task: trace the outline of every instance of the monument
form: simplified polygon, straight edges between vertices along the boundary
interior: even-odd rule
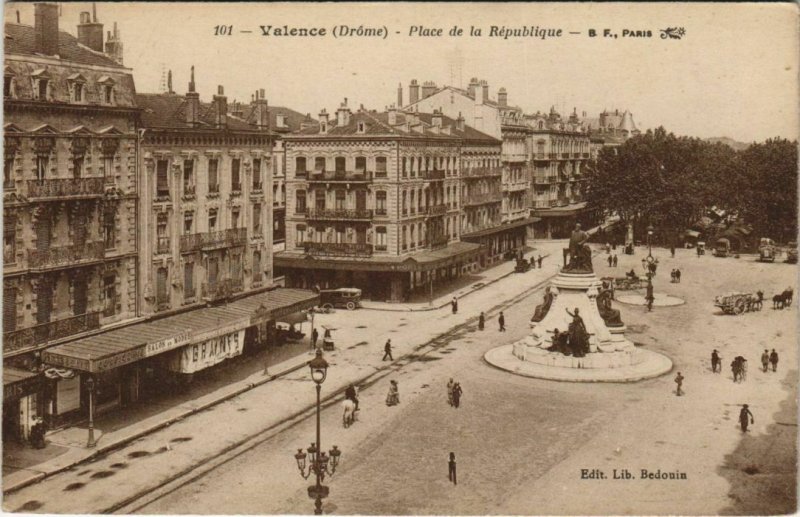
[[[623,335],[626,329],[619,310],[613,309],[611,292],[593,273],[591,249],[586,243],[589,237],[578,224],[572,233],[568,248],[564,249],[565,265],[545,290],[543,302],[535,308],[531,321],[532,333],[512,345],[507,345],[488,351],[486,360],[498,367],[534,377],[581,381],[630,381],[659,375],[670,370],[673,363],[664,356],[637,347]],[[573,369],[582,371],[569,373]]]

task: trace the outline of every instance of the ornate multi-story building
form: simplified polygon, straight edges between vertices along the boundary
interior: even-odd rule
[[[501,168],[501,223],[506,226],[503,241],[508,243],[508,250],[524,246],[526,238],[526,227],[532,235],[535,219],[530,217],[530,204],[529,195],[531,172],[527,147],[528,130],[521,108],[509,105],[507,91],[503,87],[498,91],[497,100],[490,98],[488,81],[472,78],[466,90],[450,86],[437,87],[432,81],[425,82],[421,90],[416,80],[412,80],[409,89],[409,104],[403,109],[424,112],[440,110],[443,114],[452,118],[463,116],[468,126],[502,141]],[[398,92],[398,100],[402,97]]]
[[[398,112],[394,107],[380,113],[361,109],[353,113],[344,101],[331,121],[324,109],[319,116],[319,125],[284,137],[287,182],[287,228],[286,251],[275,255],[275,265],[286,273],[287,285],[306,287],[360,287],[368,298],[401,302],[416,290],[424,292],[462,274],[474,265],[481,250],[480,244],[460,242],[463,205],[461,179],[463,146],[467,145],[470,167],[483,177],[495,178],[500,142],[440,113],[423,114]],[[494,218],[499,204],[499,188],[488,179],[480,186],[468,191],[468,200],[475,227],[482,227]]]
[[[135,317],[137,310],[137,209],[136,124],[135,89],[131,71],[121,65],[119,32],[104,47],[103,25],[87,12],[81,14],[77,38],[60,30],[57,4],[35,4],[35,25],[5,24],[4,113],[4,235],[3,274],[4,430],[14,436],[27,436],[33,417],[46,413],[43,393],[47,388],[37,375],[40,351],[58,343]]]
[[[586,204],[582,199],[586,186],[586,168],[592,159],[590,137],[583,127],[575,109],[568,118],[564,119],[552,106],[548,114],[538,113],[524,117],[529,130],[528,145],[530,152],[530,160],[533,165],[533,179],[530,197],[534,214],[542,220],[534,224],[537,235],[553,238],[562,238],[568,236],[576,221],[583,218]]]

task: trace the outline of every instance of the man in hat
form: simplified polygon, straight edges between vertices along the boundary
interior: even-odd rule
[[[739,418],[742,432],[747,432],[748,428],[748,415],[749,417],[749,423],[754,425],[754,419],[753,415],[748,408],[748,404],[744,404],[740,412]]]
[[[778,354],[775,350],[776,349],[772,349],[772,351],[770,355],[770,361],[772,365],[772,372],[776,372],[779,359]]]
[[[682,392],[682,383],[684,379],[684,378],[681,373],[679,371],[675,379],[675,382],[677,386],[676,395],[680,397],[683,393]]]
[[[714,349],[711,355],[711,359],[712,371],[714,373],[721,373],[721,359],[716,349]]]
[[[763,372],[767,372],[769,367],[770,354],[769,353],[767,349],[766,348],[762,354],[761,359]]]
[[[385,352],[382,361],[384,361],[388,358],[391,362],[393,360],[392,353],[391,339],[388,339],[385,345],[384,350]]]

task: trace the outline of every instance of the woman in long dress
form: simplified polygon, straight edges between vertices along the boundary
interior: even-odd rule
[[[389,391],[387,395],[386,403],[389,407],[395,405],[399,403],[399,392],[398,390],[397,381],[391,379],[390,384]]]

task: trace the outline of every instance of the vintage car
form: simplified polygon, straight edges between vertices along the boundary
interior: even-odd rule
[[[730,254],[731,250],[731,244],[729,238],[721,238],[716,241],[715,246],[713,250],[713,255],[717,257],[726,257]]]
[[[766,262],[774,262],[776,257],[780,254],[780,250],[772,239],[761,237],[759,244],[759,261]]]
[[[798,261],[798,255],[797,242],[793,241],[789,243],[786,252],[787,258],[786,256],[785,262],[792,264],[796,264]]]
[[[531,259],[531,262],[523,258],[517,258],[515,268],[515,272],[519,273],[523,273],[528,271],[531,267],[531,263],[533,259]]]
[[[362,290],[355,288],[340,288],[338,289],[320,290],[320,306],[324,309],[330,309],[335,307],[353,310],[361,306],[361,300]]]

